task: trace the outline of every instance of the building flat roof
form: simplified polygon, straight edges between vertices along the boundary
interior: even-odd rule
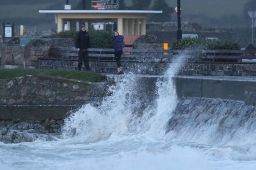
[[[162,11],[150,10],[39,10],[39,13],[44,14],[162,14]]]

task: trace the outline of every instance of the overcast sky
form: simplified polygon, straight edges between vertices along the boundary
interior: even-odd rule
[[[183,9],[185,14],[202,14],[214,17],[220,17],[223,15],[237,15],[241,14],[243,10],[243,5],[249,0],[181,0]],[[49,7],[51,3],[52,5],[59,4],[64,4],[66,0],[13,0],[0,0],[1,11],[3,9],[9,10],[7,9],[15,9],[20,6],[21,7],[25,10],[25,5],[34,6],[37,8],[36,6],[43,8]],[[175,6],[176,6],[176,0],[166,0],[170,5]],[[76,3],[80,0],[69,0]],[[11,12],[12,14],[12,12],[16,13],[16,10]],[[60,6],[61,9],[64,6]],[[125,0],[128,1],[130,0]]]
[[[203,16],[217,19],[221,19],[224,16],[229,16],[233,15],[238,17],[243,18],[243,5],[249,0],[181,0],[182,4],[182,10],[183,10],[182,14],[185,16]],[[0,0],[0,23],[4,20],[10,20],[10,18],[15,18],[17,21],[17,18],[22,18],[23,21],[26,21],[26,18],[33,20],[37,18],[42,16],[38,14],[38,9],[63,9],[63,6],[66,0]],[[176,6],[177,0],[165,0],[172,6]],[[76,3],[80,0],[69,0],[74,3]]]
[[[243,11],[243,7],[247,0],[181,0],[184,11],[184,13],[202,14],[214,17],[220,17],[224,15],[242,15]],[[177,0],[167,0],[171,5],[175,6],[176,2],[175,1]]]

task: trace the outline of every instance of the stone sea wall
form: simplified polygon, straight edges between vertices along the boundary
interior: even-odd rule
[[[180,70],[179,75],[196,76],[256,76],[256,63],[194,63],[190,62],[192,63],[188,63]],[[144,62],[126,61],[121,63],[127,72],[130,72],[142,74],[158,75],[162,75],[165,70],[166,70],[171,63],[166,61],[164,62],[158,61]],[[117,67],[115,61],[90,61],[91,70],[100,73],[116,73]],[[41,62],[40,68],[45,69],[62,68],[65,66],[65,69],[71,70],[75,70],[77,67],[77,61],[65,61],[65,64],[60,60],[46,60]]]
[[[104,96],[108,95],[107,90],[108,85],[112,82],[112,78],[116,78],[113,74],[113,77],[109,77],[109,82],[93,83],[84,82],[62,79],[46,77],[39,77],[29,76],[21,77],[11,80],[0,80],[0,141],[7,143],[30,142],[37,139],[48,140],[53,140],[61,134],[61,128],[63,124],[63,120],[74,110],[79,109],[83,104],[90,103],[99,104]],[[193,102],[196,97],[195,107],[198,101],[202,100],[211,101],[228,101],[235,104],[241,102],[245,105],[252,106],[256,106],[256,80],[252,77],[233,77],[195,76],[179,76],[174,79],[176,87],[177,95],[179,98],[179,103],[184,104],[183,100],[191,97]],[[157,96],[156,87],[156,81],[164,77],[158,76],[150,76],[138,75],[138,84],[136,87],[137,94],[135,100],[142,100],[142,103],[151,105]],[[177,106],[178,110],[180,105]]]
[[[64,122],[64,119],[74,111],[80,108],[84,104],[94,102],[96,104],[101,101],[106,94],[107,90],[107,82],[102,82],[96,83],[71,80],[60,78],[56,78],[37,76],[26,76],[8,80],[0,80],[0,142],[8,143],[31,142],[38,139],[47,141],[54,140],[61,134],[61,128]]]
[[[92,83],[77,81],[73,81],[62,79],[46,77],[28,76],[20,77],[13,80],[0,80],[0,93],[1,97],[0,101],[0,105],[39,105],[37,104],[44,105],[52,105],[50,104],[59,105],[75,105],[82,104],[84,101],[91,100],[92,97],[101,97],[104,95],[102,91],[99,90],[103,83]]]
[[[29,119],[44,120],[48,118],[53,119],[63,119],[69,110],[79,107],[83,104],[88,102],[101,100],[104,95],[105,97],[106,90],[106,86],[104,82],[98,83],[94,83],[68,80],[64,79],[46,77],[24,76],[26,77],[21,77],[10,80],[0,80],[0,119],[12,119],[14,118],[20,120],[25,119]]]

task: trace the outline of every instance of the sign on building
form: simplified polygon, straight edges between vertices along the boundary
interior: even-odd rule
[[[14,35],[14,24],[8,24],[4,23],[3,26],[3,38],[12,38]]]
[[[92,5],[91,3],[92,8],[99,10],[110,9],[118,9],[119,5],[119,0],[93,0],[91,1]]]

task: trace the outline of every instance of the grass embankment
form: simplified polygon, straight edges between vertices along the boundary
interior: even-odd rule
[[[17,77],[20,77],[28,75],[37,76],[41,76],[52,77],[69,79],[78,80],[84,81],[95,82],[103,81],[105,78],[103,75],[95,73],[89,72],[68,71],[64,70],[49,70],[31,69],[0,69],[0,79],[13,79]]]

